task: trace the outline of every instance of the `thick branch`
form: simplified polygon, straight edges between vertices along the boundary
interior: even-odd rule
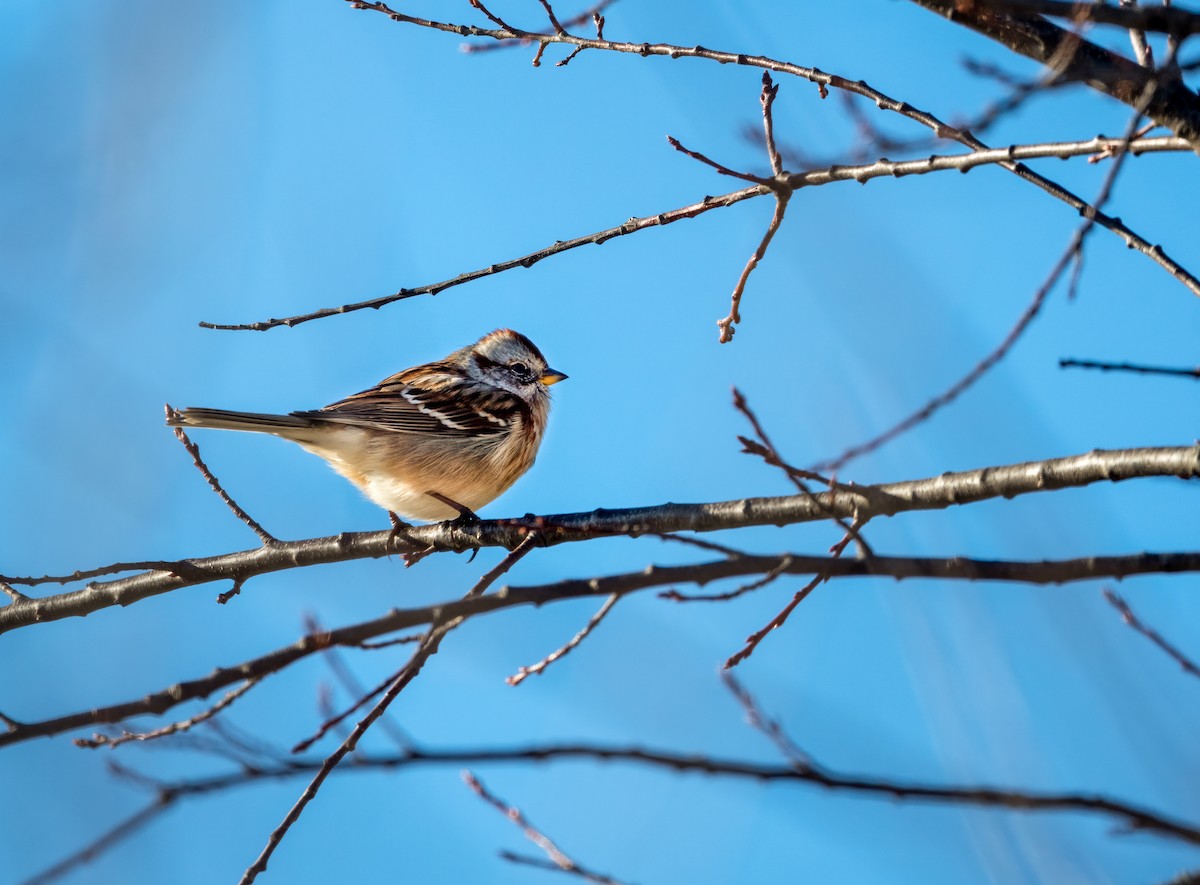
[[[206,677],[176,684],[136,700],[33,723],[17,722],[8,717],[0,717],[9,729],[0,734],[0,747],[98,724],[119,722],[138,715],[160,715],[180,703],[204,697],[235,682],[266,676],[333,645],[354,647],[371,638],[405,629],[526,605],[539,606],[573,598],[592,596],[619,596],[655,587],[706,583],[757,574],[824,574],[830,577],[871,576],[978,580],[1049,584],[1106,578],[1118,579],[1137,574],[1200,572],[1200,551],[1091,557],[1054,561],[1030,562],[976,560],[959,557],[944,559],[873,556],[867,560],[792,554],[773,556],[741,556],[692,565],[664,567],[650,565],[642,571],[595,578],[565,580],[545,585],[503,587],[494,594],[432,606],[409,609],[395,609],[380,618],[301,638],[298,642],[235,666],[218,668]]]
[[[1079,81],[1132,107],[1136,106],[1157,75],[1154,71],[1085,39],[1036,15],[1009,15],[989,7],[1047,6],[1045,3],[1019,4],[1006,1],[964,3],[959,0],[911,0],[917,4],[984,35],[1013,51],[1045,64],[1053,64],[1063,80]],[[1200,149],[1200,98],[1177,78],[1164,78],[1159,82],[1153,99],[1145,110],[1147,116]],[[1098,15],[1100,7],[1062,2],[1061,7],[1090,9]],[[1141,30],[1151,29],[1142,24]],[[1124,15],[1131,10],[1120,10]]]
[[[483,547],[515,548],[530,532],[538,532],[546,546],[595,538],[689,531],[710,531],[768,525],[781,526],[833,518],[866,520],[910,511],[938,509],[990,499],[1140,477],[1171,476],[1188,479],[1200,476],[1200,446],[1095,451],[1069,457],[986,468],[911,481],[868,486],[843,485],[821,494],[747,499],[701,504],[667,504],[646,507],[484,521],[466,528],[448,522],[407,528],[400,541],[414,551],[463,551]],[[257,575],[304,566],[378,557],[397,552],[397,537],[387,530],[288,542],[236,553],[182,561],[174,566],[108,582],[93,582],[83,589],[43,598],[22,598],[0,609],[0,633],[34,624],[85,615],[116,604],[124,606],[171,590],[222,580],[244,581]]]
[[[1200,13],[1167,5],[1123,5],[1119,7],[1105,4],[1104,0],[1098,3],[1082,3],[1077,0],[984,0],[988,6],[1010,12],[1032,15],[1046,15],[1071,19],[1073,23],[1091,22],[1112,25],[1131,30],[1159,32],[1181,37],[1200,33]]]

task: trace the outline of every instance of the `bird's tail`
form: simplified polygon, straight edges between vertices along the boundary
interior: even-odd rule
[[[243,412],[206,408],[188,408],[176,410],[168,406],[166,423],[170,426],[197,427],[268,433],[294,438],[296,430],[309,428],[313,426],[312,420],[291,415]]]

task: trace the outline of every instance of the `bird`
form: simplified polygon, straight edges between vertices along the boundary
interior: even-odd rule
[[[291,441],[323,459],[372,501],[388,511],[394,526],[403,525],[399,517],[430,521],[475,517],[474,511],[496,499],[533,465],[546,428],[550,405],[549,387],[568,377],[548,365],[540,350],[525,336],[510,329],[498,329],[438,360],[399,371],[370,388],[316,410],[296,411],[283,415],[200,408],[168,409],[167,425],[267,433]]]

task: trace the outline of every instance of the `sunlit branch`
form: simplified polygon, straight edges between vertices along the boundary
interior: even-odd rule
[[[418,526],[405,530],[407,549],[461,552],[482,547],[515,548],[533,531],[546,546],[599,538],[688,531],[700,532],[768,525],[779,526],[839,518],[865,520],[912,511],[940,509],[973,502],[1142,477],[1171,476],[1188,479],[1200,476],[1200,446],[1095,451],[1068,457],[985,468],[910,481],[867,486],[839,484],[835,489],[817,494],[745,499],[701,504],[666,504],[646,507],[483,521],[467,527],[452,522]],[[220,580],[244,581],[252,576],[304,566],[379,557],[398,552],[396,536],[388,530],[287,542],[220,556],[184,560],[171,566],[47,597],[16,600],[0,608],[0,633],[64,618],[83,616],[114,605],[126,606],[155,595]],[[0,580],[14,585],[21,580],[0,575]]]

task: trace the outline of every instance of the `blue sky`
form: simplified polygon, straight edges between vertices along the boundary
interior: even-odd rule
[[[792,199],[785,224],[749,285],[736,342],[719,347],[714,324],[772,209],[761,199],[390,307],[263,333],[204,331],[198,321],[252,321],[389,294],[739,187],[669,148],[666,134],[735,168],[767,168],[741,129],[758,125],[759,72],[706,63],[585,52],[565,68],[531,66],[528,48],[464,55],[459,38],[403,26],[336,1],[176,4],[10,5],[1,10],[0,319],[6,333],[0,359],[1,574],[61,573],[114,561],[212,555],[256,543],[208,489],[162,420],[163,402],[276,412],[317,407],[506,325],[528,334],[570,379],[559,387],[538,464],[485,517],[788,493],[783,477],[739,452],[729,386],[741,387],[786,456],[803,465],[886,429],[960,376],[1001,339],[1056,260],[1078,220],[1070,210],[998,168],[805,189]],[[1196,683],[1121,623],[1092,583],[1060,588],[859,580],[822,586],[740,671],[740,678],[816,759],[843,772],[1108,794],[1197,821]],[[477,773],[583,863],[630,881],[1155,882],[1200,863],[1196,853],[1145,835],[1116,835],[1094,817],[967,811],[579,762],[547,766],[480,766]],[[646,595],[625,599],[579,650],[516,689],[502,680],[571,637],[600,603],[592,599],[481,618],[456,632],[393,711],[424,745],[463,747],[586,739],[775,761],[716,677],[716,667],[801,586],[790,578],[727,606],[677,606]],[[1059,371],[1059,356],[1194,365],[1200,304],[1159,268],[1099,230],[1090,240],[1079,299],[1057,291],[1014,353],[956,404],[842,475],[864,484],[1113,447],[1191,443],[1200,388],[1186,381]],[[355,564],[257,577],[226,607],[208,586],[0,637],[0,711],[27,721],[132,698],[295,641],[308,612],[331,627],[462,594],[501,553]],[[1032,77],[1036,70],[909,3],[817,4],[618,3],[607,11],[606,36],[760,53],[841,74],[954,120],[1004,91],[961,70],[968,55]],[[537,882],[547,874],[505,866],[496,849],[526,850],[518,830],[470,794],[453,767],[333,778],[273,859],[267,881]],[[1147,480],[881,520],[867,534],[879,552],[1034,559],[1197,547],[1195,484]],[[58,738],[4,750],[0,778],[11,813],[0,836],[0,879],[18,881],[79,846],[147,798],[105,771],[103,758]],[[293,782],[185,804],[68,881],[234,882],[303,787]],[[206,460],[239,501],[274,534],[287,540],[387,527],[386,516],[311,455],[268,437],[196,432]],[[1130,159],[1111,211],[1195,270],[1198,166],[1189,154]],[[260,685],[227,714],[241,728],[284,747],[312,731],[328,668],[315,658]],[[985,137],[993,145],[1120,134],[1127,109],[1078,90],[1043,96]],[[522,585],[706,557],[646,538],[535,550],[509,577]],[[854,134],[836,95],[822,102],[812,84],[779,77],[777,138],[834,157]],[[1184,648],[1200,654],[1194,579],[1143,576],[1121,588],[1138,612]],[[167,778],[228,769],[220,758],[126,746],[111,758]],[[724,536],[753,552],[821,552],[838,536],[826,525]],[[1078,160],[1034,166],[1090,199],[1107,170]],[[346,655],[365,684],[396,670],[403,649]],[[530,28],[544,26],[539,4],[511,1],[495,11]],[[431,5],[430,15],[483,24],[465,3]],[[916,124],[876,114],[893,135],[920,136]]]

